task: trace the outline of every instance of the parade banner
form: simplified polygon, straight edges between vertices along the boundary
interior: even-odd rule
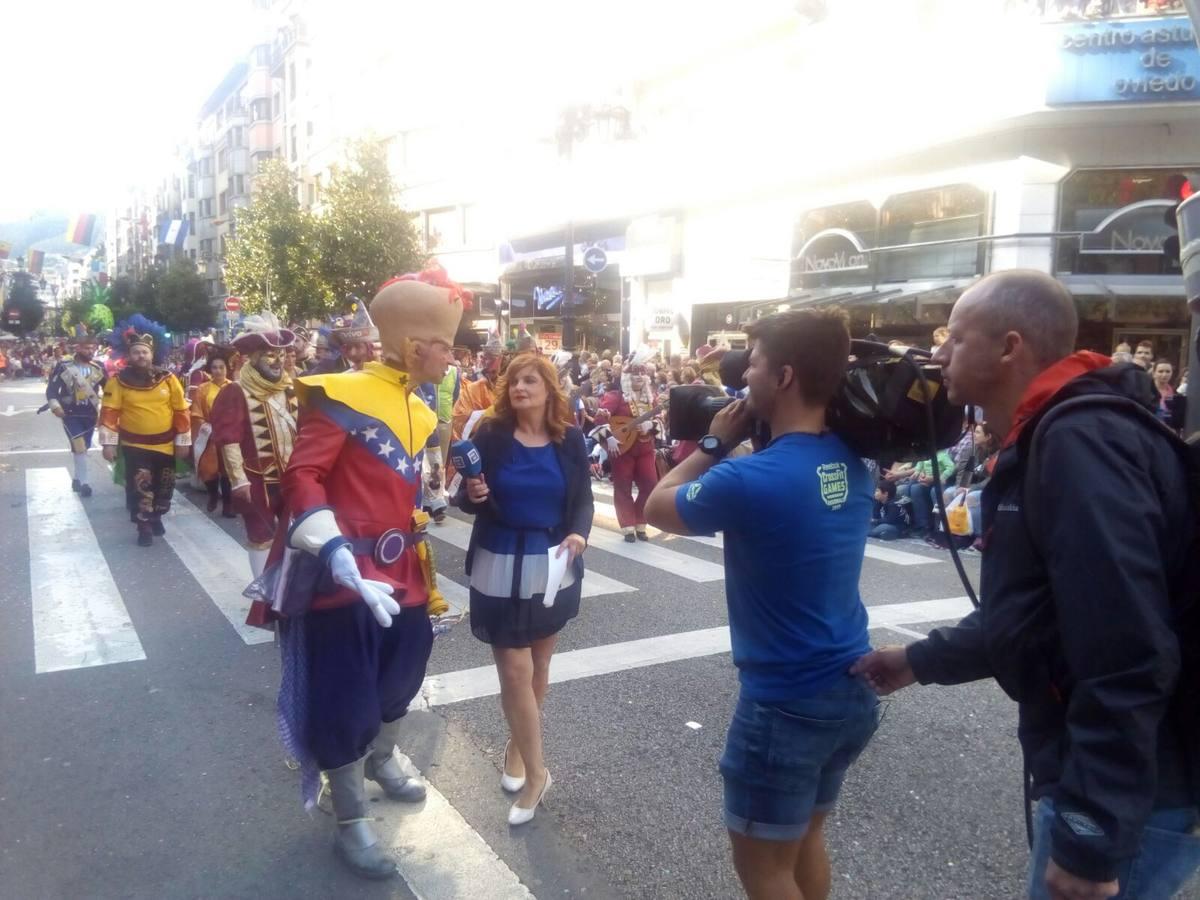
[[[87,213],[78,215],[69,221],[65,237],[69,241],[77,244],[92,245],[96,222],[96,215]]]
[[[27,267],[29,274],[40,275],[43,269],[44,257],[44,251],[31,249],[28,254]]]

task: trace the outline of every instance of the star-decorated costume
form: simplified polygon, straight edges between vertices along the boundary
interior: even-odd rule
[[[637,426],[640,433],[632,447],[614,458],[612,454],[617,444],[607,420],[594,430],[592,436],[598,440],[606,442],[610,453],[614,500],[618,521],[626,541],[648,540],[644,507],[658,479],[655,457],[655,436],[658,423],[652,419]],[[622,374],[622,390],[611,390],[602,397],[598,407],[613,416],[634,418],[643,415],[653,408],[653,396],[640,362],[634,362],[629,373]],[[638,495],[635,501],[632,492],[635,483],[638,489]],[[640,380],[640,387],[634,388],[635,378]]]
[[[143,370],[128,364],[105,383],[99,422],[101,446],[119,448],[124,474],[127,507],[138,528],[138,545],[150,546],[153,535],[164,534],[161,517],[169,510],[175,483],[175,449],[191,447],[189,408],[182,385],[173,374],[154,365]],[[154,350],[154,339],[149,334],[129,336],[128,346],[140,344]]]
[[[218,394],[209,418],[212,429],[210,441],[218,450],[233,492],[233,506],[243,518],[252,573],[261,575],[282,514],[281,480],[293,452],[297,426],[297,403],[291,380],[283,373],[283,353],[294,342],[294,335],[271,318],[256,316],[245,319],[245,331],[232,341],[233,348],[247,357],[236,380]]]
[[[85,497],[91,496],[92,491],[88,481],[86,454],[96,426],[106,376],[103,368],[88,356],[76,354],[75,359],[57,362],[49,377],[46,393],[49,408],[61,418],[73,458],[74,476],[72,483],[73,490]]]
[[[291,755],[300,762],[305,803],[315,802],[318,770],[326,771],[337,824],[335,854],[359,876],[390,878],[397,870],[369,824],[364,775],[379,783],[393,800],[422,800],[425,786],[405,775],[393,753],[401,720],[423,680],[433,638],[427,604],[438,601],[431,553],[422,531],[428,519],[420,510],[422,451],[436,430],[437,415],[420,399],[404,368],[423,344],[426,354],[447,352],[462,314],[465,298],[440,269],[388,282],[371,303],[371,314],[379,329],[386,362],[368,362],[362,371],[299,378],[300,428],[282,486],[291,528],[277,537],[266,572],[247,591],[255,600],[249,621],[258,625],[278,618],[282,657],[282,680],[278,707],[282,737]]]

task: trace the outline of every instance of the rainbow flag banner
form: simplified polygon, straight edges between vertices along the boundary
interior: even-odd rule
[[[92,214],[80,214],[69,221],[65,237],[69,241],[77,244],[92,245],[96,222],[96,216]]]
[[[39,274],[42,272],[44,260],[44,251],[31,249],[28,253],[27,266],[27,270],[29,274]]]
[[[0,241],[0,260],[8,259],[10,255],[12,247],[12,243],[5,241]]]

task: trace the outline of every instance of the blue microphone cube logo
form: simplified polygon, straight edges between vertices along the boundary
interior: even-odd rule
[[[467,460],[470,466],[473,467],[481,464],[481,457],[477,448],[471,445],[467,452]]]

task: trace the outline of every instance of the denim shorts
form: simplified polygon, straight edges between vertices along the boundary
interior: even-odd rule
[[[802,838],[813,813],[828,810],[834,805],[847,770],[865,748],[878,726],[880,711],[877,696],[860,680],[847,676],[816,696],[781,702],[758,702],[739,696],[719,768],[724,780],[725,823],[731,831],[761,840],[790,841]]]
[[[1200,822],[1200,811],[1193,808],[1153,810],[1142,832],[1140,852],[1137,856],[1120,864],[1118,868],[1119,893],[1113,900],[1166,900],[1175,896],[1200,869],[1200,837],[1194,830]],[[1050,799],[1041,799],[1034,813],[1034,836],[1029,877],[1029,900],[1050,900],[1045,880],[1046,868],[1051,856],[1051,829],[1056,814]]]

